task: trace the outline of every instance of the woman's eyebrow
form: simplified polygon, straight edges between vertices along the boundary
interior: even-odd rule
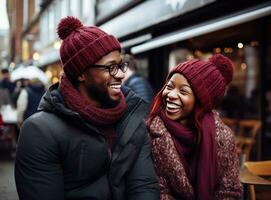
[[[184,84],[182,84],[181,87],[187,87],[191,89],[192,89],[190,85]]]

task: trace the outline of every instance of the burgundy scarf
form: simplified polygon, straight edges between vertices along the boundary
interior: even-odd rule
[[[112,125],[118,121],[123,114],[126,108],[126,102],[123,93],[121,93],[120,97],[120,101],[118,105],[113,108],[109,108],[107,109],[95,107],[95,106],[91,104],[89,100],[81,95],[80,93],[72,84],[67,78],[65,74],[63,73],[61,77],[60,88],[60,90],[64,98],[64,100],[68,107],[72,110],[79,113],[80,115],[81,116],[92,124],[99,126]]]
[[[197,147],[196,138],[196,132],[180,123],[169,119],[162,110],[159,115],[163,121],[167,129],[173,137],[174,143],[177,150],[183,163],[187,175],[195,190],[196,198],[199,200],[210,200],[214,198],[214,193],[217,175],[217,158],[215,136],[216,132],[215,127],[215,123],[214,118],[212,113],[206,114],[204,116],[201,123],[202,130],[201,131],[201,140],[199,145]]]

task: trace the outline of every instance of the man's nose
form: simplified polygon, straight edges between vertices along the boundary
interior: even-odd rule
[[[118,69],[117,73],[114,77],[118,79],[123,79],[125,77],[125,73],[120,69]]]

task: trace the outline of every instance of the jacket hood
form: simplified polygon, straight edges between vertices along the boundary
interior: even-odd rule
[[[69,115],[74,112],[72,111],[66,107],[65,108],[64,100],[59,90],[58,89],[59,83],[52,85],[46,92],[42,98],[38,107],[38,111],[45,111],[49,112],[60,113],[68,115]]]

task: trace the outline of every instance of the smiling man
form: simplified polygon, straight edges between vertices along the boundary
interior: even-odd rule
[[[60,51],[60,55],[64,72],[61,76],[61,80],[59,84],[52,85],[41,101],[37,112],[25,121],[21,129],[16,158],[15,169],[15,176],[17,189],[20,199],[35,200],[71,200],[95,199],[100,200],[159,200],[159,189],[150,154],[149,140],[145,124],[143,120],[147,110],[147,105],[130,90],[121,86],[128,63],[122,61],[120,53],[121,49],[119,42],[114,36],[108,34],[96,27],[85,26],[75,17],[65,17],[59,24],[57,29],[59,37],[63,40]]]

